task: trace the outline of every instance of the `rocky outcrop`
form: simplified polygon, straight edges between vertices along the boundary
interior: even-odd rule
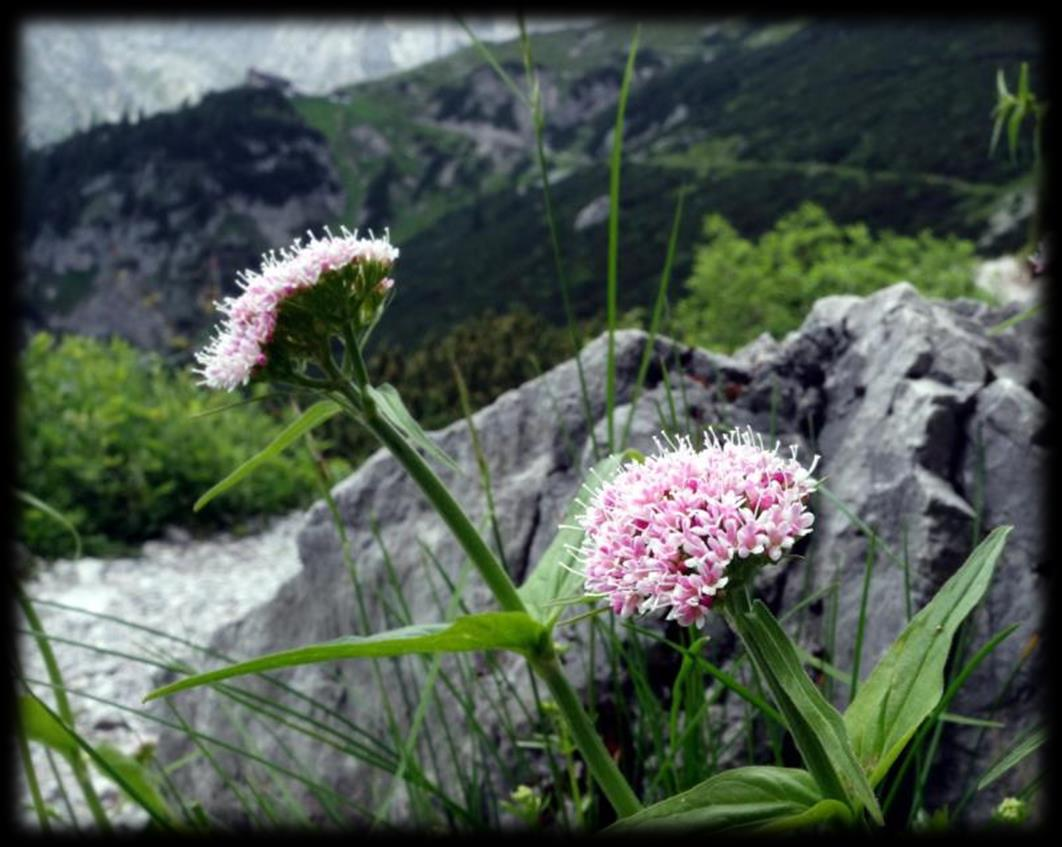
[[[1041,337],[1044,324],[1034,317],[993,335],[988,329],[1016,312],[970,301],[928,302],[904,282],[866,298],[830,297],[819,301],[802,327],[780,342],[764,336],[729,358],[658,339],[645,389],[631,418],[630,445],[649,452],[660,429],[696,431],[709,424],[744,427],[800,445],[803,458],[818,452],[830,496],[818,495],[816,528],[797,560],[762,573],[757,592],[776,609],[790,608],[810,594],[837,582],[836,638],[829,635],[829,602],[810,603],[799,625],[802,645],[840,668],[852,668],[855,625],[868,550],[867,525],[879,536],[860,668],[865,676],[914,611],[926,602],[989,528],[1006,522],[1016,526],[985,601],[972,616],[966,643],[976,648],[1006,624],[1019,627],[975,673],[949,712],[1004,721],[1003,730],[947,724],[926,801],[928,809],[951,803],[1017,735],[1039,721],[1042,648],[1038,647],[1048,575],[1041,505],[1048,449]],[[394,461],[380,451],[333,492],[348,544],[345,553],[329,508],[320,503],[311,510],[298,540],[303,569],[266,604],[216,633],[213,645],[228,654],[246,657],[303,644],[442,617],[449,595],[445,581],[461,582],[463,557],[447,531]],[[505,563],[518,581],[546,549],[604,434],[605,340],[599,338],[581,353],[590,402],[587,416],[573,360],[505,395],[472,418],[487,459]],[[340,750],[270,724],[269,730],[233,726],[230,706],[217,693],[199,690],[171,698],[186,720],[202,732],[237,742],[250,729],[260,754],[298,765],[352,803],[376,809],[392,778]],[[399,673],[407,691],[418,692],[429,662],[417,658],[388,663],[348,662],[299,667],[278,674],[319,704],[321,721],[331,709],[376,737],[389,737],[383,691],[399,705]],[[456,744],[502,743],[501,721],[528,726],[519,706],[533,702],[527,673],[516,658],[477,659],[480,691],[504,679],[506,717],[484,695],[471,711],[440,685],[423,731],[451,731]],[[467,426],[461,421],[433,436],[466,472],[439,471],[476,521],[488,515]],[[173,775],[176,784],[222,818],[241,821],[245,813],[209,762],[191,760]],[[597,692],[608,692],[612,673],[600,650],[591,670],[581,625],[559,630],[569,675],[584,691],[592,671]],[[617,433],[627,421],[637,367],[647,339],[642,332],[622,332],[617,338]],[[1040,770],[1034,756],[986,792],[968,812],[975,821]],[[216,762],[240,780],[268,784],[250,760],[218,750]],[[186,736],[164,733],[157,752],[167,762],[194,752]],[[718,621],[709,628],[711,661],[725,662],[734,642]],[[472,610],[492,607],[472,573],[462,599]],[[328,820],[318,797],[296,784],[290,787],[316,818]],[[438,768],[442,785],[453,779],[444,757],[422,747],[422,760]],[[272,698],[285,696],[265,681],[249,680],[245,687]],[[673,677],[674,654],[662,654],[664,688]],[[399,821],[408,811],[399,791],[388,810]],[[843,707],[848,686],[837,684],[833,698]]]
[[[237,291],[236,272],[257,266],[265,249],[289,244],[292,238],[334,222],[342,213],[346,197],[325,137],[303,123],[293,106],[278,92],[247,88],[209,95],[196,108],[156,116],[133,125],[97,128],[28,159],[21,242],[23,308],[31,328],[99,336],[118,335],[141,347],[183,354],[214,321],[214,302]]]

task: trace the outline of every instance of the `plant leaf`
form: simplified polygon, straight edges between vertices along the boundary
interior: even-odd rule
[[[28,505],[39,510],[67,529],[71,533],[74,543],[74,559],[81,559],[82,546],[80,536],[77,530],[65,516],[47,503],[28,492],[16,489],[15,493],[18,498]]]
[[[198,499],[193,508],[197,512],[217,496],[236,485],[264,463],[276,456],[307,432],[334,416],[343,408],[331,400],[324,400],[316,403],[305,410],[295,421],[290,424],[265,448],[242,464]]]
[[[94,763],[106,775],[113,778],[117,775],[121,779],[115,779],[130,798],[157,819],[161,818],[172,822],[174,818],[173,812],[163,799],[157,788],[148,768],[132,757],[123,753],[113,746],[103,743],[94,748],[100,759]]]
[[[1010,96],[1009,91],[1007,88],[1004,74],[1002,69],[997,69],[997,76],[996,80],[997,86],[997,92],[1000,99],[1009,98]]]
[[[751,766],[724,771],[695,786],[618,821],[606,829],[607,833],[621,834],[641,830],[724,830],[778,828],[816,822],[839,814],[837,807],[847,816],[848,808],[836,801],[825,801],[834,805],[821,809],[822,795],[811,773],[798,769],[763,766]]]
[[[534,618],[550,626],[560,614],[555,601],[582,593],[582,578],[574,569],[575,551],[582,544],[584,533],[578,523],[585,510],[585,506],[605,482],[611,479],[627,461],[640,461],[645,458],[639,451],[627,450],[622,453],[609,456],[591,468],[578,492],[566,509],[559,531],[519,588],[518,593]]]
[[[1007,753],[988,769],[977,784],[977,790],[981,791],[1038,749],[1046,741],[1046,730],[1042,727],[1036,727],[1021,738]]]
[[[64,724],[48,710],[44,708],[37,698],[20,694],[18,701],[21,724],[27,738],[42,743],[61,754],[69,760],[76,755],[79,748],[76,740]]]
[[[131,772],[129,767],[120,761],[124,756],[106,745],[95,747],[80,736],[37,696],[31,692],[24,699],[32,702],[34,708],[29,709],[30,713],[37,713],[33,720],[42,720],[41,716],[47,717],[51,732],[58,728],[74,744],[74,749],[83,751],[98,769],[121,788],[162,827],[168,829],[174,829],[173,816],[169,809],[152,788],[153,798],[141,796],[141,787],[135,779],[131,783],[127,777]],[[63,753],[72,765],[77,766],[78,759],[72,753]],[[97,822],[109,828],[109,820],[105,816]]]
[[[813,806],[801,813],[767,822],[761,829],[765,832],[772,832],[796,829],[833,820],[839,821],[846,825],[851,825],[853,820],[850,808],[840,801],[832,799],[822,799]]]
[[[1029,81],[1029,67],[1027,62],[1022,62],[1020,67],[1018,87],[1016,95],[1020,100],[1027,100],[1030,94]]]
[[[390,423],[401,430],[412,443],[423,450],[443,465],[459,473],[464,473],[453,459],[442,450],[435,442],[431,440],[405,406],[396,388],[386,383],[376,387],[370,386],[368,391],[375,401],[380,412]]]
[[[1006,110],[1001,108],[998,113],[994,123],[990,144],[989,155],[993,155],[997,147],[1003,126],[1006,120]]]
[[[955,631],[985,593],[1011,527],[1005,526],[996,529],[976,548],[964,564],[941,588],[936,595],[910,622],[867,678],[844,714],[844,721],[855,752],[872,786],[878,784],[922,722],[937,706],[943,693],[945,665]]]
[[[185,678],[154,690],[144,698],[144,702],[183,690],[233,677],[319,662],[359,658],[376,658],[418,653],[460,652],[477,650],[504,649],[525,652],[535,648],[546,631],[539,623],[523,612],[487,612],[460,617],[451,623],[414,625],[367,636],[350,636],[331,641],[282,651]]]
[[[757,599],[748,611],[735,613],[737,628],[756,666],[770,689],[805,764],[819,786],[823,798],[843,801],[855,812],[865,808],[877,823],[884,824],[877,800],[853,750],[840,714],[823,696],[804,671],[792,642],[764,604]]]

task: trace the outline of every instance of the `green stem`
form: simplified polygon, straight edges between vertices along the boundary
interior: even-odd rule
[[[379,415],[374,404],[366,404],[365,424],[411,476],[448,526],[503,608],[508,611],[528,612],[513,582],[446,487],[427,463],[389,422]]]
[[[345,325],[345,342],[346,354],[353,371],[355,381],[363,390],[370,385],[368,371],[361,350],[357,343],[349,324]]]
[[[612,759],[563,671],[551,647],[548,654],[529,659],[534,670],[546,683],[558,707],[567,720],[573,738],[593,776],[620,817],[627,817],[641,810],[642,806],[628,783]]]
[[[450,529],[504,610],[528,613],[511,579],[449,491],[427,463],[408,443],[401,433],[378,413],[374,404],[366,402],[363,422],[411,476]],[[545,638],[541,653],[529,659],[534,670],[543,678],[571,728],[573,738],[594,777],[620,816],[627,816],[642,809],[638,799],[613,761],[558,663],[550,641]],[[343,392],[357,406],[357,390],[348,385]]]

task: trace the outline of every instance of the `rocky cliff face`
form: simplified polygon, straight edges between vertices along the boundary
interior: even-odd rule
[[[1041,511],[1048,449],[1040,323],[1030,319],[995,335],[987,331],[1011,313],[970,301],[926,302],[909,284],[898,284],[867,298],[839,297],[821,299],[801,329],[779,342],[763,338],[728,358],[657,339],[646,390],[632,418],[631,445],[648,452],[661,428],[700,428],[710,423],[746,427],[822,455],[820,472],[833,496],[818,498],[816,528],[801,558],[763,572],[757,593],[776,609],[784,609],[835,580],[839,587],[837,634],[832,653],[823,603],[811,604],[799,637],[807,650],[849,669],[869,538],[853,514],[880,535],[861,665],[865,676],[905,624],[909,613],[923,605],[990,527],[1009,522],[1015,528],[986,599],[973,615],[969,643],[977,647],[1006,624],[1019,627],[978,670],[949,711],[1006,722],[999,731],[947,724],[926,806],[954,803],[971,775],[977,776],[1020,733],[1039,721],[1043,650],[1037,647],[1049,577]],[[368,604],[369,630],[397,625],[383,598],[400,583],[413,621],[440,619],[433,564],[458,582],[463,560],[454,541],[398,466],[381,451],[333,491],[350,546],[346,558],[329,510],[321,503],[311,510],[298,539],[303,568],[270,602],[216,633],[213,645],[241,658],[362,631],[352,574]],[[506,394],[473,417],[490,469],[506,563],[519,581],[548,545],[591,460],[591,430],[603,435],[605,341],[599,338],[581,354],[589,385],[591,422],[584,416],[574,361]],[[378,801],[391,778],[335,749],[283,731],[257,731],[248,723],[260,753],[291,761],[359,804]],[[347,662],[297,668],[280,674],[313,699],[383,738],[388,731],[372,664]],[[438,443],[467,471],[462,475],[444,472],[445,480],[477,521],[487,513],[467,426],[458,422],[437,434]],[[238,820],[246,814],[209,764],[200,758],[173,774],[178,786],[223,818]],[[172,698],[182,715],[198,730],[240,743],[239,731],[216,692],[192,691]],[[428,724],[449,727],[457,737],[500,739],[500,716],[482,704],[473,725],[451,697],[441,692]],[[581,626],[572,626],[559,633],[571,646],[564,656],[571,677],[583,690],[592,672],[604,692],[611,673],[601,656],[590,669]],[[628,404],[646,335],[626,331],[617,338],[619,402]],[[976,819],[1041,770],[1034,757],[991,788],[970,814]],[[498,658],[510,686],[507,702],[532,702],[528,679],[520,661]],[[711,661],[725,662],[734,642],[718,620],[709,628]],[[165,734],[157,751],[164,762],[193,751],[184,735]],[[257,765],[219,750],[219,762],[241,780],[257,779]],[[427,662],[403,660],[383,672],[406,672],[416,691]],[[474,610],[491,606],[472,574],[463,600]],[[256,679],[247,686],[274,699],[285,695]],[[310,791],[298,797],[323,820],[323,811]],[[660,421],[670,397],[677,405],[675,422]],[[843,707],[848,687],[837,685],[835,698]],[[397,797],[390,810],[400,820],[405,810]],[[625,422],[629,405],[620,406],[616,421]]]
[[[69,144],[29,161],[23,230],[23,298],[32,326],[95,335],[117,334],[140,346],[169,352],[185,350],[212,320],[215,300],[235,291],[234,268],[256,267],[262,251],[288,244],[294,235],[336,220],[343,207],[344,195],[324,137],[299,122],[287,100],[276,92],[238,89],[209,96],[187,119],[176,113],[157,116],[133,126],[100,128],[85,135],[78,145]],[[99,164],[85,168],[84,156]]]

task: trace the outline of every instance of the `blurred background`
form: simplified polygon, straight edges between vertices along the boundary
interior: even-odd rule
[[[530,53],[521,45],[516,19],[424,19],[25,19],[19,33],[20,277],[19,281],[18,486],[75,526],[86,554],[118,553],[167,531],[253,528],[261,514],[299,508],[366,456],[370,445],[349,423],[332,422],[308,451],[290,453],[198,514],[190,508],[198,496],[278,433],[297,399],[250,388],[240,397],[200,389],[189,368],[217,320],[214,302],[236,292],[237,271],[256,267],[262,253],[327,225],[389,234],[400,250],[395,300],[373,340],[371,368],[379,381],[393,382],[426,428],[439,427],[463,414],[452,365],[460,367],[474,409],[575,353],[575,346],[604,329],[611,154],[617,102],[636,20],[592,18],[527,19]],[[642,21],[624,124],[618,267],[621,325],[644,326],[657,293],[680,194],[682,201],[663,332],[688,343],[728,353],[767,331],[778,338],[799,325],[815,298],[836,293],[863,294],[904,279],[929,296],[1036,301],[1041,227],[1037,199],[1043,46],[1036,21],[1017,19],[699,19]],[[70,529],[37,506],[26,506],[18,524],[19,544],[45,558],[71,555]],[[1001,111],[1004,94],[1027,108]],[[204,417],[241,399],[258,401]],[[531,108],[534,82],[543,120]]]

